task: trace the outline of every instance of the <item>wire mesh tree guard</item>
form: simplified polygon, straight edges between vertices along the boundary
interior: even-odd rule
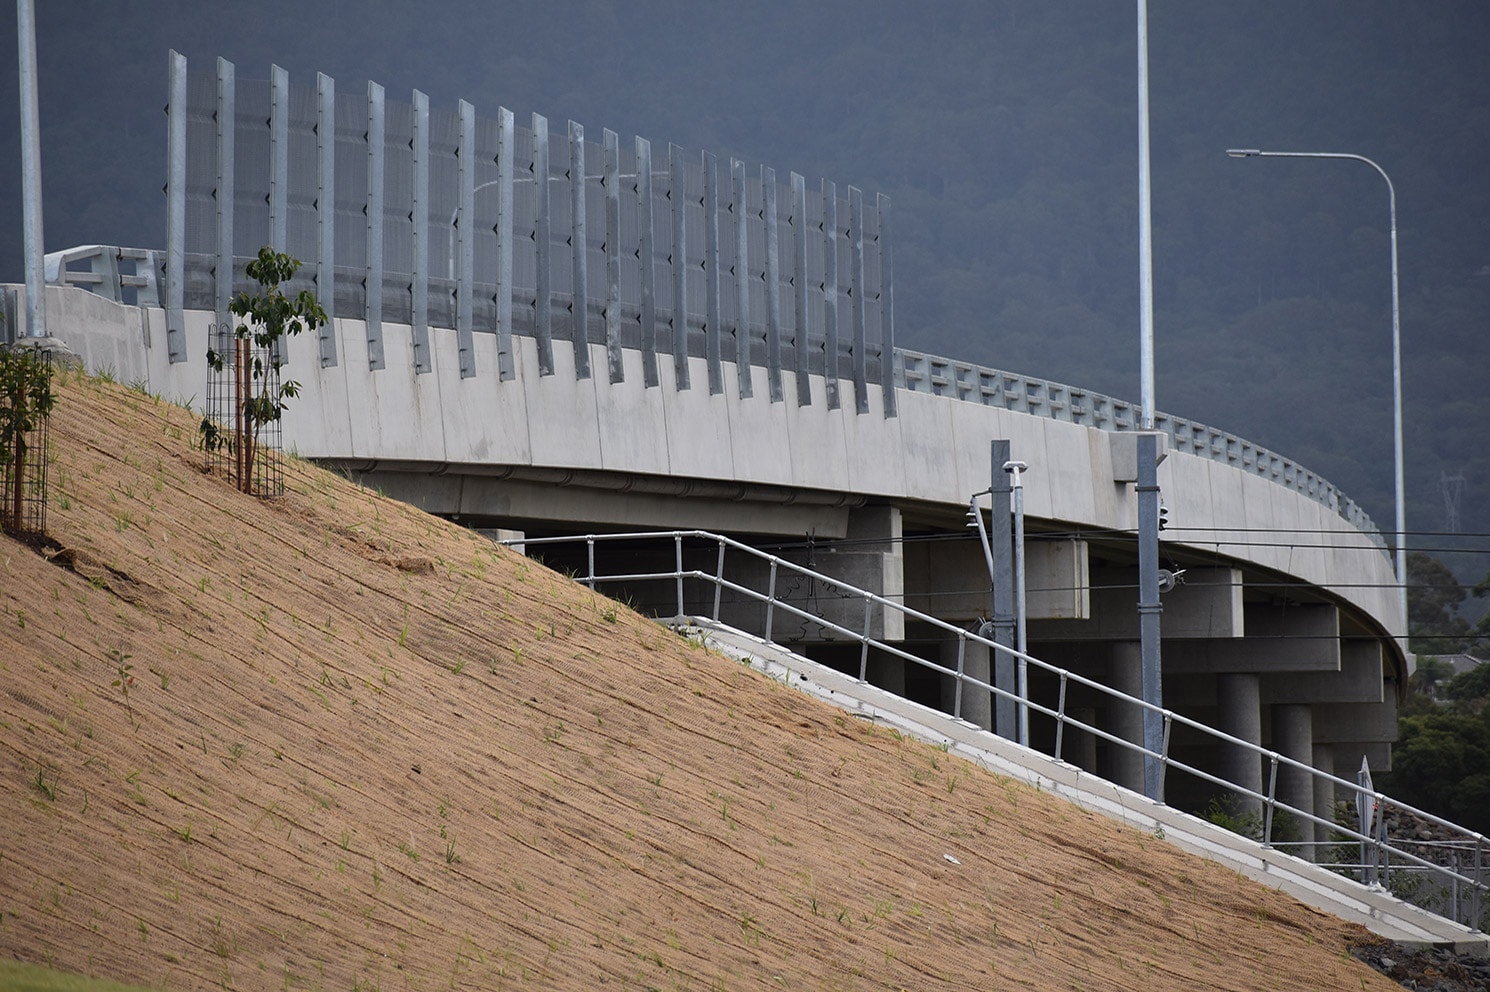
[[[40,535],[45,533],[48,496],[49,431],[51,411],[55,400],[52,385],[54,367],[52,352],[22,344],[8,347],[0,355],[0,529],[8,533]]]

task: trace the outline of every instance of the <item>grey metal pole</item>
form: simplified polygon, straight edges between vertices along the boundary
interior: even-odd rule
[[[37,73],[33,0],[17,0],[19,97],[21,125],[21,155],[26,301],[26,338],[47,338],[45,299],[44,295],[45,275]]]
[[[1397,230],[1394,185],[1386,171],[1376,162],[1365,156],[1349,153],[1301,152],[1284,152],[1234,148],[1227,150],[1227,155],[1234,158],[1265,157],[1355,160],[1367,164],[1378,172],[1387,184],[1389,197],[1391,272],[1395,486],[1395,538],[1398,597],[1403,623],[1402,640],[1405,653],[1408,615],[1405,528],[1405,480],[1401,367],[1401,344]]]
[[[1153,754],[1161,753],[1163,745],[1162,717],[1158,710],[1162,705],[1161,615],[1158,556],[1158,526],[1160,495],[1157,479],[1158,453],[1158,434],[1144,432],[1137,437],[1137,498],[1139,554],[1139,614],[1142,699],[1154,709],[1145,707],[1143,715],[1143,741],[1145,749]],[[1157,802],[1162,802],[1162,770],[1158,759],[1145,754],[1144,767],[1144,792],[1147,797]]]
[[[1004,463],[1003,468],[1010,474],[1013,497],[1013,510],[1015,574],[1015,604],[1017,624],[1017,694],[1019,699],[1018,722],[1019,744],[1029,747],[1027,660],[1027,624],[1025,570],[1024,517],[1022,474],[1028,467],[1025,462],[1011,460]]]
[[[1012,491],[1009,473],[1002,468],[1011,458],[1009,439],[996,439],[991,441],[991,477],[992,511],[990,525],[994,562],[992,572],[992,619],[995,643],[1008,649],[1015,645],[1017,620],[1013,589],[1012,525],[1011,520]],[[1018,712],[1012,699],[999,695],[995,702],[995,732],[1007,739],[1018,739]],[[1006,651],[995,650],[992,667],[996,686],[1006,691],[1017,691],[1016,665],[1013,656]]]
[[[1139,218],[1141,353],[1141,430],[1153,430],[1155,419],[1153,274],[1152,242],[1147,22],[1147,0],[1137,0],[1139,107]]]

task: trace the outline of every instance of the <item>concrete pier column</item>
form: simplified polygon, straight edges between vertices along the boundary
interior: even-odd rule
[[[1273,749],[1292,759],[1312,766],[1313,754],[1312,712],[1308,704],[1278,704],[1272,708],[1272,733]],[[1276,796],[1278,800],[1311,815],[1314,810],[1314,795],[1313,776],[1306,771],[1279,764]],[[1306,820],[1295,820],[1291,829],[1280,831],[1275,817],[1274,839],[1280,841],[1313,841],[1313,823]],[[1311,859],[1311,848],[1284,848]]]
[[[1219,674],[1217,688],[1219,712],[1218,729],[1229,735],[1255,745],[1261,744],[1260,677],[1257,673]],[[1221,777],[1253,792],[1263,793],[1262,761],[1257,753],[1234,745],[1223,744],[1220,749],[1218,768]],[[1239,818],[1251,815],[1261,817],[1262,805],[1260,800],[1236,794],[1228,813]]]
[[[960,717],[986,730],[993,730],[993,717],[992,692],[963,683]],[[974,641],[965,641],[962,670],[965,674],[986,684],[991,684],[990,647]],[[958,662],[959,638],[950,635],[940,641],[939,663],[949,670],[957,671]],[[943,705],[948,712],[952,712],[955,699],[956,679],[944,678]]]
[[[867,671],[867,678],[870,684],[902,697],[906,696],[906,662],[900,658],[873,650],[868,658]]]
[[[1086,771],[1096,772],[1097,764],[1097,737],[1092,733],[1077,729],[1069,724],[1065,727],[1061,756],[1064,760]],[[1093,707],[1073,707],[1068,710],[1068,717],[1087,726],[1097,727],[1097,710]]]
[[[1132,696],[1142,698],[1142,663],[1140,643],[1124,641],[1114,644],[1109,673],[1109,683],[1112,688]],[[1109,777],[1116,783],[1142,794],[1144,787],[1144,762],[1142,753],[1109,743]],[[1116,737],[1142,745],[1144,731],[1142,710],[1138,705],[1123,703],[1108,697],[1107,704],[1106,729]]]
[[[1314,810],[1316,815],[1328,820],[1332,819],[1335,800],[1335,785],[1317,776],[1314,780]],[[1334,750],[1331,745],[1315,743],[1312,748],[1312,764],[1317,771],[1331,775],[1335,775]],[[1313,836],[1317,844],[1328,843],[1330,828],[1322,824],[1315,824]],[[1316,847],[1317,851],[1323,852],[1323,847]]]

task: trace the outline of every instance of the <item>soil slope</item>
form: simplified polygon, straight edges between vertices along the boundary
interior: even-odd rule
[[[63,385],[52,423],[50,548],[0,538],[0,951],[21,960],[168,989],[1004,989],[1396,989],[1346,952],[1372,935],[1167,845],[799,695],[482,538],[298,461],[288,465],[289,495],[272,501],[243,496],[203,469],[192,413],[116,385],[75,378]]]

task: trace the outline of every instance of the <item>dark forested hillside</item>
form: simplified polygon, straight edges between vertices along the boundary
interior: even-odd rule
[[[715,5],[659,0],[623,4],[455,0],[417,6],[383,0],[267,0],[250,7],[168,0],[142,5],[80,0],[38,4],[48,248],[95,242],[161,244],[166,49],[175,47],[203,68],[218,54],[236,62],[240,78],[264,78],[275,61],[301,80],[320,69],[354,90],[372,76],[397,96],[416,86],[448,106],[459,98],[711,150],[889,194],[895,205],[896,331],[901,344],[1138,399],[1137,110],[1135,6],[1098,0],[907,3],[838,0]],[[1483,66],[1490,7],[1476,0],[1428,4],[1149,1],[1158,407],[1228,429],[1295,457],[1345,488],[1388,530],[1392,519],[1390,236],[1385,183],[1362,163],[1226,158],[1227,146],[1360,153],[1392,175],[1398,198],[1410,531],[1443,532],[1449,523],[1439,481],[1461,474],[1460,530],[1490,533],[1490,458],[1485,454],[1490,326],[1490,74]],[[10,125],[0,131],[0,202],[18,204],[18,142]],[[20,279],[18,208],[0,242],[0,280]],[[1465,578],[1485,573],[1490,562],[1455,553],[1448,561]],[[0,113],[15,114],[15,75],[0,76]],[[0,18],[0,50],[13,51],[14,21]],[[1424,533],[1413,543],[1459,549],[1459,541]]]

